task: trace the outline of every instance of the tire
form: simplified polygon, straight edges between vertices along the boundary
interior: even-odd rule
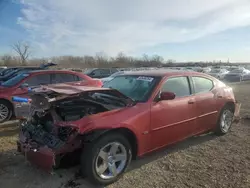
[[[2,123],[6,121],[10,120],[11,116],[12,118],[13,111],[12,107],[7,101],[1,100],[0,101],[0,123]]]
[[[221,110],[220,114],[217,124],[217,126],[215,132],[218,135],[224,135],[230,131],[233,121],[234,116],[234,112],[231,106],[227,105]]]
[[[118,133],[108,133],[103,136],[99,139],[90,144],[83,150],[81,158],[81,170],[84,177],[87,177],[88,180],[94,184],[99,185],[107,185],[112,183],[118,180],[126,170],[130,163],[132,158],[132,154],[131,147],[127,139],[122,135]],[[119,155],[121,156],[125,154],[127,158],[123,158],[123,161],[117,162],[115,164],[116,168],[117,176],[111,177],[114,173],[112,174],[110,170],[112,162],[112,157],[108,156],[108,152],[106,156],[106,151],[112,152],[108,147],[117,146],[118,148],[118,153],[124,153]],[[105,163],[107,165],[101,165],[104,167],[101,172],[101,168],[96,168],[102,166],[100,165]],[[110,162],[110,163],[104,161],[103,158]],[[106,166],[109,166],[105,171]],[[100,169],[99,173],[98,175],[98,169]],[[101,155],[106,157],[100,157]],[[103,151],[105,150],[103,155]],[[104,172],[101,174],[103,170]]]

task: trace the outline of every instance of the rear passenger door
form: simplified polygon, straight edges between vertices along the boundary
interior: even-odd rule
[[[216,109],[216,98],[213,90],[214,86],[214,85],[213,81],[207,78],[199,76],[192,76],[193,91],[194,93],[197,110],[197,129],[196,127],[197,133],[199,133],[211,129],[216,124],[218,111]]]

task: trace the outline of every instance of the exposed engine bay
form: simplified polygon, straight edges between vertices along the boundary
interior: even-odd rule
[[[58,126],[54,125],[59,122],[63,122],[67,125],[67,122],[72,122],[91,115],[119,108],[126,106],[126,103],[120,99],[116,100],[112,97],[108,96],[104,94],[98,94],[96,95],[92,93],[91,96],[87,95],[79,95],[71,97],[63,97],[54,93],[49,93],[43,94],[39,93],[31,96],[32,101],[30,107],[30,112],[26,122],[22,123],[21,129],[23,134],[27,140],[32,140],[36,143],[40,145],[44,145],[50,148],[54,149],[59,148],[64,145],[72,134],[76,133],[76,129],[69,126]]]

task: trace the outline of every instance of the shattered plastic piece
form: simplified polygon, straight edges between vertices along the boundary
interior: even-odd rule
[[[21,97],[13,96],[12,99],[13,102],[19,102],[24,103],[22,102],[27,103],[31,102],[31,99]]]

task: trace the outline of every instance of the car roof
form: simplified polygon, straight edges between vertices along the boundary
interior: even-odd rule
[[[44,73],[42,72],[49,73],[70,73],[77,74],[77,72],[68,70],[52,70],[47,69],[43,70],[36,70],[28,71],[29,74]]]
[[[12,67],[7,67],[12,69],[15,68],[40,68],[40,66],[16,66]]]
[[[112,68],[90,68],[86,70],[92,70],[105,69],[116,69],[118,68],[114,68],[110,67]]]
[[[207,74],[197,72],[193,71],[174,70],[170,69],[167,69],[163,70],[151,70],[137,71],[127,72],[123,75],[136,75],[153,76],[160,76],[158,77],[172,76],[189,75],[200,75],[207,76]]]

